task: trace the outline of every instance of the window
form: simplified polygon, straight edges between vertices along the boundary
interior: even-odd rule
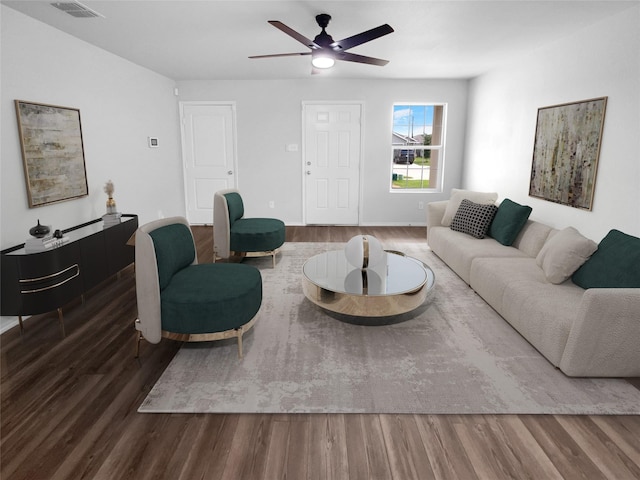
[[[392,191],[423,189],[438,189],[441,183],[444,154],[444,135],[446,104],[394,104],[393,110],[391,187]]]

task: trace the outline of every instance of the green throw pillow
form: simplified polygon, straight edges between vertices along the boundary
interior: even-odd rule
[[[532,207],[521,205],[507,198],[502,201],[494,218],[491,224],[488,234],[500,243],[507,246],[512,245],[529,217],[532,210]]]
[[[640,288],[640,238],[629,235],[614,229],[610,231],[600,243],[597,250],[572,276],[573,282],[583,288]]]

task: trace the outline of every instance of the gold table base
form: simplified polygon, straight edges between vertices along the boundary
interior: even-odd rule
[[[304,295],[313,303],[329,311],[352,316],[371,317],[381,317],[398,315],[412,311],[423,305],[434,289],[435,279],[429,267],[417,259],[406,257],[408,261],[415,261],[432,274],[428,280],[414,290],[408,292],[379,295],[356,294],[336,291],[324,288],[316,284],[304,274],[302,283]],[[387,252],[391,254],[401,254],[398,252]]]

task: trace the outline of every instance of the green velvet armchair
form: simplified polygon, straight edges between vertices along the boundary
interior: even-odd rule
[[[285,243],[285,225],[281,220],[270,218],[244,218],[244,203],[237,189],[227,189],[219,191],[214,194],[214,225],[213,230],[214,252],[214,262],[218,259],[225,259],[231,256],[272,256],[275,268],[277,249]]]
[[[151,343],[159,343],[162,337],[180,341],[209,341],[237,337],[239,357],[242,357],[242,336],[255,324],[262,301],[262,279],[259,270],[251,266],[238,264],[198,264],[196,250],[191,230],[186,219],[182,217],[171,217],[150,222],[136,230],[135,243],[136,290],[138,311],[135,327],[138,331],[136,347],[136,358],[139,354],[140,340],[144,338]]]

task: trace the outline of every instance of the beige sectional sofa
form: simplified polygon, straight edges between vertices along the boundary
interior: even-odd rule
[[[580,288],[569,279],[557,284],[551,283],[540,265],[538,255],[548,241],[560,231],[537,221],[527,220],[511,246],[506,246],[489,237],[479,239],[452,229],[442,221],[449,201],[438,201],[427,204],[427,240],[432,251],[439,257],[515,329],[555,366],[569,376],[618,377],[640,377],[640,288]]]

